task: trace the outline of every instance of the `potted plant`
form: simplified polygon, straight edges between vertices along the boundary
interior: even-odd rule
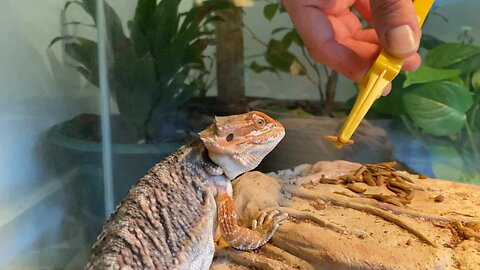
[[[108,36],[108,78],[112,97],[120,113],[111,115],[112,145],[115,205],[121,200],[132,185],[155,163],[189,139],[189,133],[197,131],[205,125],[196,121],[187,121],[186,101],[194,97],[203,97],[214,80],[209,72],[213,61],[206,52],[207,47],[213,44],[215,15],[214,11],[227,7],[229,3],[222,1],[203,1],[202,5],[195,5],[183,13],[179,10],[180,0],[138,0],[133,20],[128,21],[129,37],[122,28],[122,20],[111,6],[105,3],[105,17]],[[84,207],[80,210],[92,220],[94,216],[102,223],[104,215],[103,208],[103,199],[102,138],[100,127],[100,116],[93,114],[81,114],[68,121],[58,124],[47,130],[39,144],[43,160],[48,168],[61,178],[68,174],[75,179],[71,182],[72,194],[76,195],[72,202]],[[74,60],[73,66],[89,83],[99,86],[97,52],[97,42],[86,37],[75,35],[63,35],[53,39],[48,48],[62,44],[65,53]],[[83,9],[92,19],[94,24],[90,26],[82,22],[66,22],[63,27],[71,24],[96,28],[96,0],[67,1],[63,11],[74,7]]]
[[[266,110],[271,110],[273,114],[301,115],[320,115],[329,116],[340,108],[341,110],[341,103],[335,102],[335,95],[338,78],[337,72],[322,64],[314,62],[309,57],[302,40],[293,26],[287,27],[278,27],[271,30],[271,39],[265,42],[253,32],[246,24],[244,27],[249,35],[256,41],[265,47],[265,51],[254,60],[249,63],[249,68],[257,73],[267,72],[271,72],[278,75],[281,73],[288,74],[293,77],[304,77],[317,89],[319,100],[271,101],[265,100],[256,101],[251,105]],[[264,18],[270,22],[279,14],[285,14],[286,12],[280,3],[268,1],[263,10]]]

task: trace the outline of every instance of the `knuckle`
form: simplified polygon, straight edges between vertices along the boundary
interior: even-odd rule
[[[310,49],[307,48],[308,53],[311,58],[316,62],[320,63],[324,63],[324,60],[321,53],[318,50]]]
[[[391,15],[389,14],[400,12],[403,8],[404,7],[406,2],[411,0],[378,0],[376,1],[370,1],[372,2],[371,9],[372,14],[374,14],[378,16],[387,15]]]

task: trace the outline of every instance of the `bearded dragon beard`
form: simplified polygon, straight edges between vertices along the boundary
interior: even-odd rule
[[[243,173],[251,170],[257,167],[263,158],[274,149],[284,134],[280,134],[275,138],[271,139],[260,144],[255,144],[255,148],[248,144],[242,147],[238,147],[234,152],[231,148],[220,146],[214,139],[208,138],[201,138],[209,152],[209,156],[211,160],[222,168],[225,174],[229,179],[233,179]]]

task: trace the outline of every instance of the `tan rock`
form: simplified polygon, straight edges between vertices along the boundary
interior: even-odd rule
[[[420,179],[416,176],[401,171],[401,176],[408,177],[414,183],[408,183],[415,190],[410,204],[398,206],[364,197],[346,188],[344,184],[320,184],[321,176],[331,178],[347,174],[359,168],[360,164],[342,161],[320,162],[311,166],[296,167],[288,173],[271,174],[267,175],[257,172],[247,173],[234,182],[234,197],[237,210],[242,224],[247,226],[251,220],[259,215],[260,211],[276,208],[288,213],[290,217],[289,221],[284,221],[270,243],[255,252],[245,252],[227,248],[219,249],[211,269],[302,269],[480,269],[480,187],[434,179]],[[391,196],[396,195],[384,186],[369,186],[362,182],[354,184],[366,189],[365,194],[382,194]],[[443,202],[434,202],[437,195],[443,195]]]

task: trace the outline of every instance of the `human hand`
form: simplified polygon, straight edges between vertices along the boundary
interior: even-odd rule
[[[325,64],[354,81],[359,83],[370,67],[383,47],[393,55],[405,59],[403,67],[404,70],[413,70],[419,67],[421,59],[417,52],[421,35],[421,30],[418,23],[412,0],[363,0],[282,0],[283,5],[289,14],[295,27],[302,39],[311,57],[316,61]],[[366,21],[373,24],[373,29],[362,29],[361,23],[357,17],[350,9],[352,6]],[[390,91],[390,87],[386,88],[384,95]]]

